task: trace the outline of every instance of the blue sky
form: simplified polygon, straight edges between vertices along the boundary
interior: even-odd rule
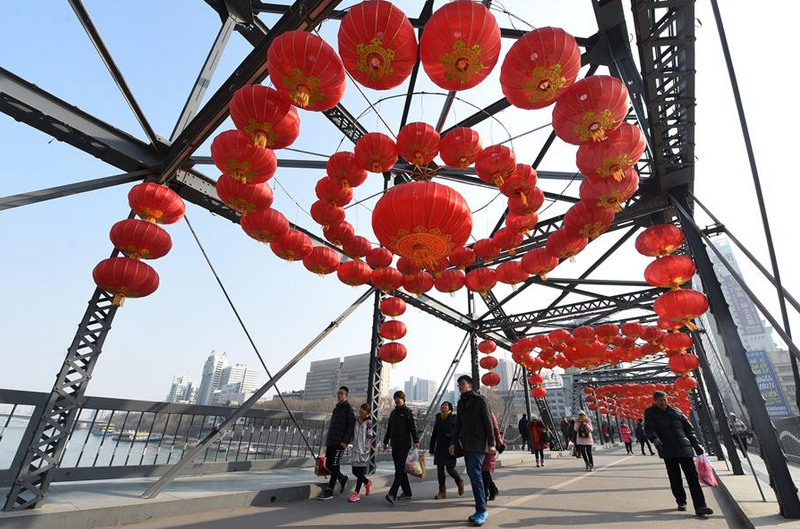
[[[0,212],[0,387],[48,391],[92,291],[91,268],[112,251],[107,234],[112,224],[126,216],[128,185]],[[233,362],[258,363],[214,281],[184,223],[168,227],[174,242],[172,254],[152,263],[162,279],[159,291],[147,299],[128,301],[118,314],[89,389],[89,394],[144,399],[163,399],[173,375],[187,372],[196,378],[210,349],[226,351]],[[781,3],[785,17],[727,2],[723,11],[748,115],[787,289],[800,293],[800,279],[792,273],[797,256],[795,220],[791,216],[799,189],[793,165],[783,163],[796,144],[792,85],[784,71],[790,67],[789,37],[798,7]],[[299,264],[285,263],[243,234],[239,227],[190,205],[188,214],[272,370],[276,370],[362,292],[309,273]],[[86,0],[85,5],[157,134],[168,137],[221,22],[216,13],[200,0],[147,1],[131,3]],[[0,65],[78,107],[142,139],[144,135],[67,2],[6,0],[0,2]],[[759,257],[766,258],[741,137],[708,2],[697,3],[697,194]],[[117,169],[2,115],[0,119],[0,196],[120,173]],[[412,308],[407,314],[409,358],[392,370],[393,387],[412,375],[438,379],[461,341],[461,332]],[[535,26],[558,25],[577,36],[588,36],[596,29],[590,1],[551,2],[512,0],[504,6]],[[284,379],[282,389],[302,388],[309,360],[368,351],[372,307],[365,305]],[[313,188],[322,171],[281,170],[276,177],[291,195],[275,188],[276,207],[297,223],[319,232],[306,213],[314,199]],[[516,135],[549,122],[549,110],[528,113],[511,109],[478,127],[486,145]],[[301,137],[293,147],[329,154],[336,150],[343,137],[322,115],[301,111]],[[648,261],[634,252],[632,242],[598,271],[598,277],[639,279]],[[240,35],[233,34],[211,85],[210,95],[252,48]],[[574,262],[561,265],[556,276],[576,276],[620,236],[605,234]],[[481,107],[499,98],[498,67],[485,82],[459,96]],[[545,307],[556,294],[549,288],[530,288],[508,307],[514,312]],[[399,121],[402,97],[377,104],[378,98],[406,92],[406,84],[384,94],[363,90],[393,128]],[[575,148],[557,140],[541,169],[573,170]],[[411,119],[436,122],[443,97],[432,95],[415,97]],[[504,205],[499,198],[474,217],[474,235],[481,238],[492,228]],[[513,141],[519,160],[530,162],[549,131],[543,130]],[[375,201],[348,210],[348,220],[372,240],[369,209]],[[457,186],[474,210],[491,201],[494,193]],[[343,104],[357,115],[370,106],[350,82]],[[469,104],[456,101],[447,126],[474,112]],[[357,200],[380,190],[381,180],[373,178],[355,192]],[[386,131],[376,113],[368,112],[360,119],[368,129]],[[760,295],[770,296],[767,286],[742,265]],[[338,22],[327,22],[320,32],[334,44]],[[396,2],[414,17],[420,10],[422,1]],[[465,312],[464,292],[455,298],[439,297]],[[545,190],[562,192],[564,182],[543,182]],[[439,91],[421,75],[419,90]],[[556,203],[543,217],[562,212],[566,206]],[[495,14],[503,27],[513,25],[505,14]],[[280,158],[301,158],[297,153],[278,152]],[[497,287],[500,298],[512,292],[509,287]],[[215,179],[213,166],[199,168]],[[566,189],[577,196],[577,184]],[[353,149],[346,139],[341,149]],[[197,154],[209,154],[207,144]],[[503,41],[503,54],[512,42]],[[219,131],[233,127],[229,120]],[[269,26],[275,17],[263,17]]]

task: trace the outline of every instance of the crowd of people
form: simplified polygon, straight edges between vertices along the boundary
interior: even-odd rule
[[[438,489],[434,499],[441,500],[447,498],[447,475],[453,480],[459,497],[465,494],[465,481],[456,467],[458,458],[463,458],[474,500],[475,511],[467,520],[475,525],[483,525],[488,519],[488,502],[493,501],[500,492],[493,478],[498,453],[502,453],[506,447],[497,419],[485,398],[473,389],[473,379],[466,374],[458,378],[459,399],[455,407],[452,402],[443,402],[435,419],[428,449],[437,471]],[[623,421],[616,432],[605,422],[597,432],[587,412],[581,411],[576,418],[563,418],[559,426],[565,443],[575,456],[583,460],[587,472],[594,472],[593,448],[596,435],[601,443],[609,443],[615,432],[626,448],[626,455],[634,455],[633,438],[639,443],[642,455],[646,455],[645,446],[653,456],[653,445],[664,462],[672,491],[679,511],[687,511],[687,496],[683,486],[682,474],[688,484],[695,512],[699,517],[714,513],[707,507],[693,457],[704,453],[690,423],[682,412],[668,404],[666,394],[657,390],[653,396],[653,405],[633,425]],[[342,386],[337,393],[337,403],[332,414],[327,435],[324,467],[330,474],[328,485],[319,497],[322,501],[333,498],[336,485],[344,492],[349,478],[341,471],[341,459],[347,447],[352,445],[351,465],[356,484],[348,501],[359,502],[363,486],[364,495],[370,495],[372,483],[366,476],[371,453],[375,446],[375,425],[371,422],[369,404],[360,405],[358,415],[348,401],[349,388]],[[408,477],[409,453],[420,450],[420,436],[412,410],[406,406],[404,393],[398,390],[393,396],[395,406],[390,415],[383,441],[384,452],[390,449],[394,468],[393,481],[384,498],[389,504],[412,499],[413,494]],[[540,418],[523,415],[518,424],[523,447],[533,453],[537,468],[545,465],[544,452],[552,442],[552,434]],[[732,429],[743,438],[746,430],[732,418]]]

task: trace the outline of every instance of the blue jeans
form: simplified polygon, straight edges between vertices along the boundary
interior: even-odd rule
[[[464,455],[467,473],[470,479],[473,494],[475,501],[476,512],[481,513],[486,512],[487,508],[486,494],[484,488],[481,469],[485,454],[480,452],[465,452]]]

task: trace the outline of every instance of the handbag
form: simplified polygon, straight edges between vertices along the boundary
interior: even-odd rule
[[[330,476],[330,471],[326,468],[325,463],[325,456],[320,455],[315,462],[315,475],[321,477]]]
[[[703,454],[697,456],[696,463],[697,474],[700,482],[712,487],[717,487],[718,483],[716,477],[715,477],[713,468],[705,455]]]
[[[540,442],[543,443],[549,443],[550,440],[548,431],[545,429],[543,429],[540,435]]]

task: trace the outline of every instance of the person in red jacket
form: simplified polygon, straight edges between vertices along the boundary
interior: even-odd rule
[[[533,417],[529,423],[529,427],[531,434],[531,449],[535,456],[537,467],[544,466],[544,450],[548,448],[548,437],[545,424],[539,419],[537,417]]]
[[[485,457],[481,467],[483,484],[486,495],[488,501],[493,501],[499,493],[498,489],[491,475],[494,471],[496,466],[496,453],[489,453]],[[490,412],[491,420],[494,432],[495,444],[497,448],[497,453],[502,453],[505,448],[505,444],[500,432],[496,417],[493,412]]]

